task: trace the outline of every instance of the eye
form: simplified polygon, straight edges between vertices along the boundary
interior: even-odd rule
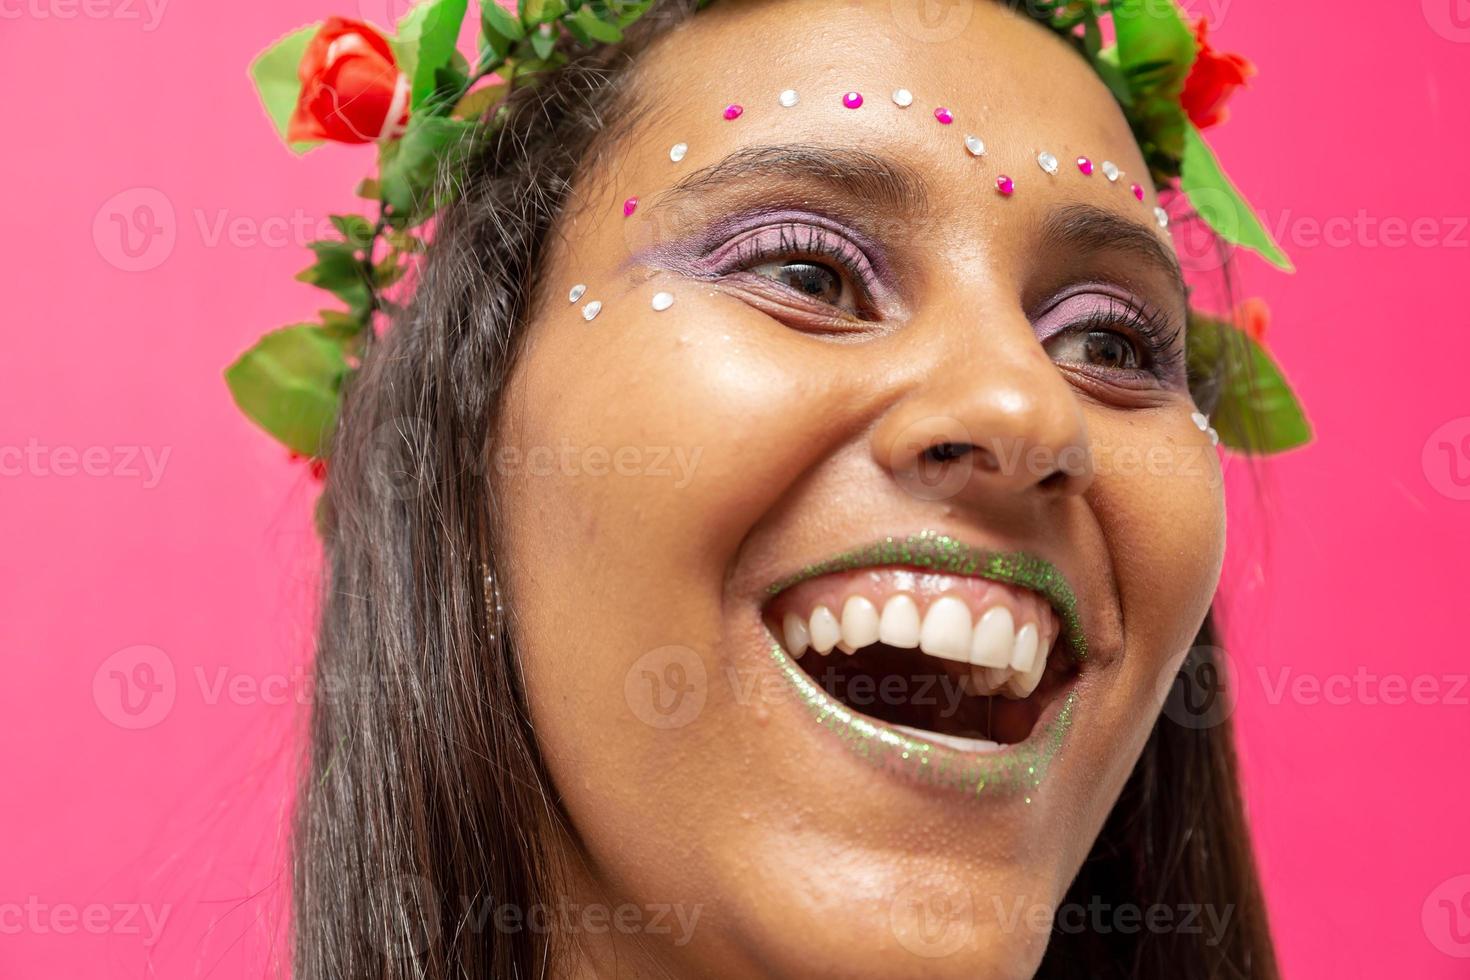
[[[1180,328],[1171,325],[1166,317],[1140,302],[1129,301],[1107,293],[1083,292],[1066,297],[1042,315],[1035,324],[1046,349],[1056,363],[1080,368],[1104,378],[1135,379],[1153,377],[1158,380],[1175,381],[1182,370],[1183,353],[1179,344]]]
[[[765,276],[785,286],[812,298],[835,306],[841,305],[846,294],[850,292],[844,275],[826,264],[803,260],[781,263],[767,263],[754,267],[750,271],[755,274]]]
[[[1115,331],[1103,329],[1094,329],[1072,333],[1058,338],[1049,348],[1055,360],[1081,363],[1112,370],[1136,370],[1142,366],[1144,356],[1130,338]]]
[[[792,222],[755,229],[726,246],[716,273],[732,282],[745,285],[774,314],[828,322],[876,319],[874,295],[878,290],[878,278],[865,252],[840,230],[818,225]]]

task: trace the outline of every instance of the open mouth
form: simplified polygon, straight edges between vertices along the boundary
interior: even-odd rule
[[[1021,582],[1030,576],[1011,573],[1018,567],[1015,562],[987,569],[984,565],[934,568],[934,563],[901,561],[854,567],[835,561],[830,570],[817,568],[795,581],[783,584],[762,611],[768,629],[797,668],[834,703],[853,715],[903,735],[966,753],[995,753],[1027,741],[1041,728],[1047,709],[1068,693],[1085,655],[1070,590],[1047,587],[1060,579],[1052,568],[1043,586],[1046,593]]]

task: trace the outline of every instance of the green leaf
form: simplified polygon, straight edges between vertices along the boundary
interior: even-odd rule
[[[365,248],[371,240],[373,235],[373,225],[362,216],[353,214],[347,215],[331,215],[330,220],[333,225],[343,237],[344,241],[355,249]]]
[[[1183,159],[1180,185],[1195,210],[1218,235],[1227,242],[1255,251],[1272,264],[1288,272],[1294,272],[1294,266],[1235,186],[1224,173],[1216,157],[1197,129],[1191,124],[1185,130]]]
[[[502,58],[508,51],[512,42],[520,40],[525,37],[525,27],[517,16],[507,11],[495,0],[480,0],[482,34]]]
[[[300,94],[299,64],[307,46],[319,28],[320,24],[311,24],[286,35],[260,53],[250,65],[249,72],[265,110],[283,141]],[[304,153],[319,146],[321,142],[287,142],[288,147],[295,153]]]
[[[411,79],[411,107],[421,107],[435,91],[436,72],[451,63],[467,6],[467,0],[428,0],[413,7],[399,22],[391,42],[401,71]]]
[[[543,26],[530,35],[531,48],[538,58],[545,60],[550,58],[557,39],[556,33],[548,26]]]
[[[503,84],[495,84],[480,87],[464,95],[452,110],[452,115],[457,118],[469,120],[478,120],[505,95],[507,86]]]
[[[1223,368],[1227,370],[1211,420],[1223,444],[1242,453],[1263,455],[1281,452],[1310,443],[1313,433],[1298,400],[1278,365],[1262,345],[1229,323],[1199,314],[1191,314],[1187,339],[1191,374],[1209,377]]]
[[[436,116],[413,116],[404,134],[384,157],[380,174],[384,200],[391,209],[390,220],[396,228],[411,225],[431,215],[440,203],[435,196],[435,185],[442,162],[452,167],[463,161],[471,150],[478,127],[475,122]]]
[[[1135,95],[1143,91],[1176,101],[1196,57],[1195,39],[1173,0],[1115,0],[1112,11],[1119,65],[1133,84]]]
[[[564,15],[568,10],[565,0],[523,0],[522,7],[523,17],[528,25],[537,25],[547,23]]]
[[[589,42],[616,43],[622,40],[622,32],[616,25],[600,19],[592,9],[584,6],[580,8],[564,22],[575,32],[585,36],[579,37],[585,44]]]
[[[339,342],[315,325],[301,324],[270,332],[226,369],[223,375],[237,405],[254,422],[295,452],[310,456],[322,457],[338,414],[340,385],[350,369]]]
[[[352,315],[365,319],[371,307],[371,294],[357,248],[346,241],[319,241],[308,244],[318,257],[314,264],[298,273],[297,279],[329,291],[347,304]]]

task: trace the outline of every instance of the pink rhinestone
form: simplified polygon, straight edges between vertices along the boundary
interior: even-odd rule
[[[1002,175],[997,178],[996,184],[998,192],[1004,196],[1008,196],[1012,195],[1014,188],[1013,182],[1010,177]]]
[[[633,215],[637,208],[640,200],[636,197],[630,197],[623,203],[623,212],[625,217],[629,217]]]
[[[856,109],[862,106],[864,102],[863,96],[859,92],[853,91],[846,92],[842,99],[842,104],[847,108],[852,109]]]
[[[1091,161],[1085,157],[1078,157],[1076,162],[1079,170],[1082,174],[1090,176],[1093,172],[1094,167]]]
[[[743,107],[738,104],[730,104],[724,110],[723,115],[726,120],[733,120],[739,118],[743,113]]]
[[[953,121],[953,117],[951,111],[947,108],[942,106],[935,109],[934,114],[935,118],[943,125],[950,125]]]
[[[1135,183],[1131,185],[1131,191],[1138,201],[1144,201],[1144,190],[1140,184]]]

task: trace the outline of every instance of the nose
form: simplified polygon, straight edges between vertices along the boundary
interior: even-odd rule
[[[970,325],[957,343],[929,345],[926,370],[915,375],[908,391],[893,403],[872,432],[873,456],[906,491],[923,499],[968,502],[999,508],[1084,494],[1095,476],[1083,407],[1075,391],[1037,343],[1029,323],[1022,316],[1019,323],[993,324],[982,333]]]

